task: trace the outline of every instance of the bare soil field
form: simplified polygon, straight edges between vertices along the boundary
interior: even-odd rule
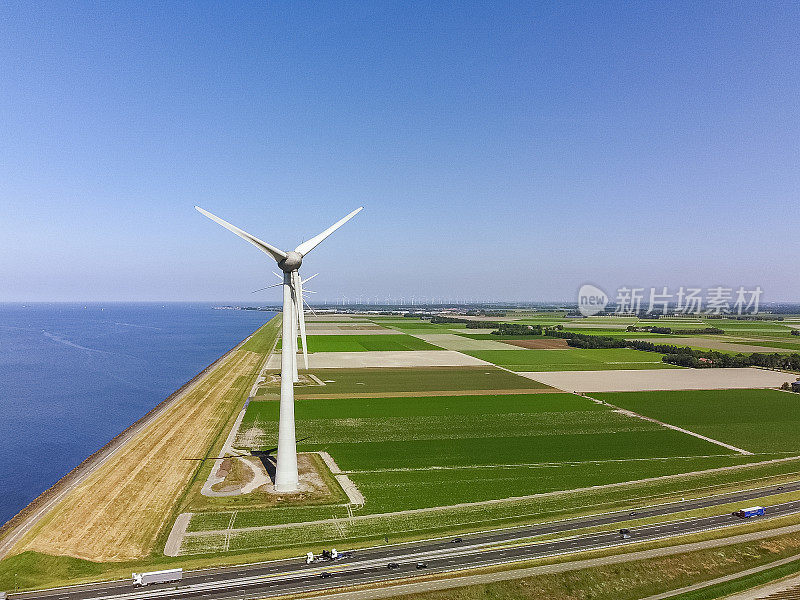
[[[240,348],[232,352],[225,361],[191,387],[148,427],[133,438],[83,482],[68,493],[61,502],[12,549],[12,554],[31,550],[53,555],[65,555],[96,561],[118,561],[140,558],[152,553],[159,532],[173,517],[173,508],[198,467],[198,462],[182,460],[186,456],[203,456],[220,430],[243,399],[259,369],[263,355]]]
[[[340,335],[354,332],[359,334],[368,331],[389,331],[395,335],[395,332],[379,324],[367,322],[311,322],[307,324],[308,333],[318,334],[317,330],[332,330],[337,331]]]
[[[309,354],[309,365],[311,369],[364,368],[387,367],[434,367],[487,366],[491,363],[454,351],[442,350],[422,350],[418,351],[386,351],[364,352],[318,352]],[[280,354],[274,354],[269,359],[268,368],[280,369]]]
[[[566,339],[554,338],[555,339],[509,340],[504,340],[503,343],[509,345],[530,349],[565,349],[569,348]]]
[[[351,315],[329,314],[320,314],[317,316],[310,316],[306,317],[307,323],[314,322],[330,323],[339,322],[354,322],[369,323],[369,320],[366,315]]]
[[[307,331],[308,335],[345,335],[349,334],[368,335],[397,335],[398,331],[380,327],[344,327],[333,324],[320,324],[315,327],[309,327]]]
[[[419,333],[413,335],[416,337],[434,345],[449,350],[459,351],[472,350],[498,350],[509,349],[508,346],[499,341],[489,340],[476,340],[451,333]]]
[[[633,370],[524,372],[518,374],[565,391],[592,392],[678,390],[766,388],[778,387],[786,381],[792,381],[796,376],[791,374],[754,368],[711,368],[705,369]]]

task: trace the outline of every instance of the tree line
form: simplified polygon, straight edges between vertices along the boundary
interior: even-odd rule
[[[626,331],[631,332],[644,331],[659,334],[688,335],[713,334],[723,334],[726,332],[723,329],[712,327],[688,329],[673,329],[669,327],[652,326],[638,327],[631,325],[626,328]]]
[[[435,315],[431,319],[431,323],[436,324],[444,324],[448,323],[459,324],[466,324],[466,328],[470,329],[499,328],[502,324],[497,322],[487,321],[477,321],[469,319],[455,317],[451,317]]]
[[[747,367],[754,366],[795,371],[800,371],[800,354],[758,353],[733,355],[716,351],[709,351],[641,340],[628,340],[607,336],[590,335],[566,331],[561,326],[545,327],[537,325],[502,324],[493,334],[502,335],[541,335],[566,339],[569,346],[584,349],[600,349],[627,348],[663,354],[662,362],[679,366],[698,368]]]

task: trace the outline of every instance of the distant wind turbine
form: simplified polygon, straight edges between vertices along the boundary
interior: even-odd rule
[[[298,245],[294,251],[285,252],[261,240],[226,221],[195,205],[199,212],[252,244],[272,257],[283,272],[283,310],[282,333],[283,346],[281,356],[281,389],[275,489],[279,492],[293,492],[299,490],[296,447],[293,384],[299,380],[297,370],[297,336],[299,327],[305,366],[308,370],[308,362],[304,311],[303,284],[315,276],[302,281],[298,272],[304,257],[319,244],[364,208],[359,207],[316,236]]]

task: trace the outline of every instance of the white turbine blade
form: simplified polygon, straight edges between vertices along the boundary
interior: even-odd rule
[[[304,300],[304,302],[305,304],[315,317],[318,317],[317,313],[315,312],[308,302]]]
[[[316,273],[305,279],[302,279],[302,284],[304,284],[311,280],[320,274],[318,273]]]
[[[303,304],[304,302],[302,286],[302,281],[299,275],[296,271],[293,274],[296,282],[295,291],[295,304],[303,350],[305,369],[308,370],[308,357],[307,346],[306,329]]]
[[[337,229],[343,225],[363,209],[363,205],[350,213],[316,236],[302,243],[294,250],[303,256],[304,256],[316,247],[320,243],[330,235]]]
[[[281,283],[283,280],[283,275],[278,273],[274,271],[271,272],[275,275],[275,276],[281,280]]]
[[[274,284],[255,290],[251,293],[256,293],[268,289],[276,287],[283,285],[283,284],[284,283],[281,282]]]
[[[297,360],[298,344],[298,324],[297,301],[293,278],[290,273],[290,283],[292,314],[292,338],[291,342],[292,364],[292,370],[293,382],[297,383],[299,380]]]
[[[273,257],[278,262],[287,257],[286,253],[246,232],[241,229],[203,209],[198,206],[194,206],[200,213],[259,248],[261,250]]]

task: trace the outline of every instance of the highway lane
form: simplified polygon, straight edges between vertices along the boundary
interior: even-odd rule
[[[372,548],[355,552],[352,557],[334,562],[305,565],[299,558],[258,564],[185,573],[180,586],[152,586],[136,591],[129,580],[109,582],[11,595],[11,598],[46,600],[88,600],[102,598],[165,598],[169,599],[253,597],[354,584],[431,572],[521,560],[622,544],[738,524],[741,520],[728,514],[659,524],[632,529],[632,539],[622,541],[617,530],[536,543],[525,539],[534,536],[563,533],[580,528],[610,525],[633,519],[672,515],[683,511],[732,503],[742,503],[800,489],[800,481],[785,484],[673,503],[514,528],[464,535],[462,542],[455,544],[451,538]],[[800,512],[800,501],[770,506],[767,517]],[[419,559],[427,562],[427,569],[416,569]],[[398,562],[399,568],[387,570],[387,562]],[[330,572],[330,578],[319,578],[322,571]]]

